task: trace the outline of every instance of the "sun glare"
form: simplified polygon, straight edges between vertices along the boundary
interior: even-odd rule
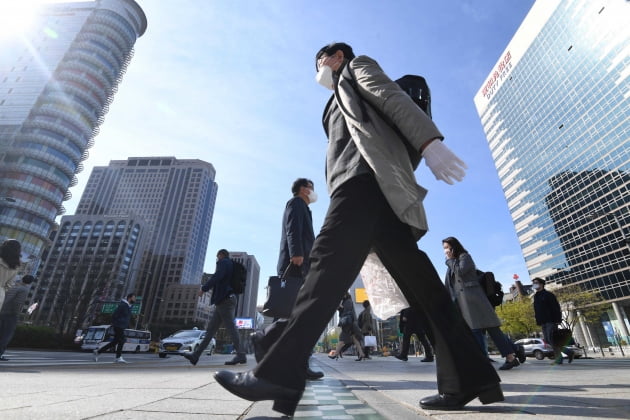
[[[0,3],[0,41],[24,34],[30,27],[34,21],[37,10],[42,4],[43,0],[24,0],[20,1],[4,1]]]

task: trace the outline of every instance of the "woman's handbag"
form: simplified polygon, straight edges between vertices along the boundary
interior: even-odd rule
[[[364,346],[367,347],[377,347],[376,336],[368,335],[366,336],[364,336]]]
[[[290,264],[281,276],[273,276],[269,277],[267,289],[267,299],[263,306],[262,315],[275,318],[288,318],[293,310],[298,292],[302,285],[304,280],[298,265]]]

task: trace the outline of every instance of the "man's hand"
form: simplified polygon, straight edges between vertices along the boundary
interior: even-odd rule
[[[446,146],[439,140],[433,140],[421,151],[427,165],[437,179],[452,185],[456,181],[462,181],[465,174],[465,170],[468,166],[460,159]]]
[[[304,258],[303,256],[295,256],[290,258],[290,262],[295,265],[300,266],[303,264]]]
[[[203,296],[204,292],[205,293],[204,291],[200,289],[198,293],[199,298],[200,297]]]

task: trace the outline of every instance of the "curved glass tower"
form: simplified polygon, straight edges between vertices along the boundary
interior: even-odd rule
[[[40,11],[35,31],[6,45],[0,45],[0,121],[0,239],[15,238],[21,242],[25,253],[39,256],[54,226],[56,217],[65,212],[62,202],[72,197],[68,189],[77,183],[76,174],[83,170],[81,162],[87,158],[91,146],[133,53],[133,46],[148,26],[144,13],[134,0],[98,0],[87,2],[49,5]]]

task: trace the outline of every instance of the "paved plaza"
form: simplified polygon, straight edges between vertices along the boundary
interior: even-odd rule
[[[323,370],[327,376],[322,380],[309,382],[295,415],[295,419],[356,419],[363,420],[432,418],[441,420],[462,419],[536,419],[630,419],[630,359],[621,357],[583,359],[553,367],[548,360],[529,359],[526,363],[509,371],[499,371],[506,400],[501,403],[483,406],[476,399],[462,411],[446,412],[421,410],[417,400],[435,392],[435,363],[420,363],[420,358],[412,357],[406,363],[391,357],[379,357],[357,362],[350,356],[335,361],[327,358],[325,354],[317,354],[311,359],[313,368]],[[161,360],[154,354],[132,354],[123,356],[131,363],[125,365],[113,364],[113,355],[105,354],[95,364],[88,353],[18,351],[10,349],[6,354],[11,360],[0,363],[0,373],[4,385],[0,400],[0,418],[4,420],[23,419],[255,419],[280,418],[279,414],[271,410],[271,401],[253,403],[233,396],[216,383],[212,374],[226,366],[222,364],[232,356],[226,355],[204,356],[195,368],[178,355]],[[254,359],[250,354],[248,365],[238,365],[237,370],[246,370],[254,367]]]

